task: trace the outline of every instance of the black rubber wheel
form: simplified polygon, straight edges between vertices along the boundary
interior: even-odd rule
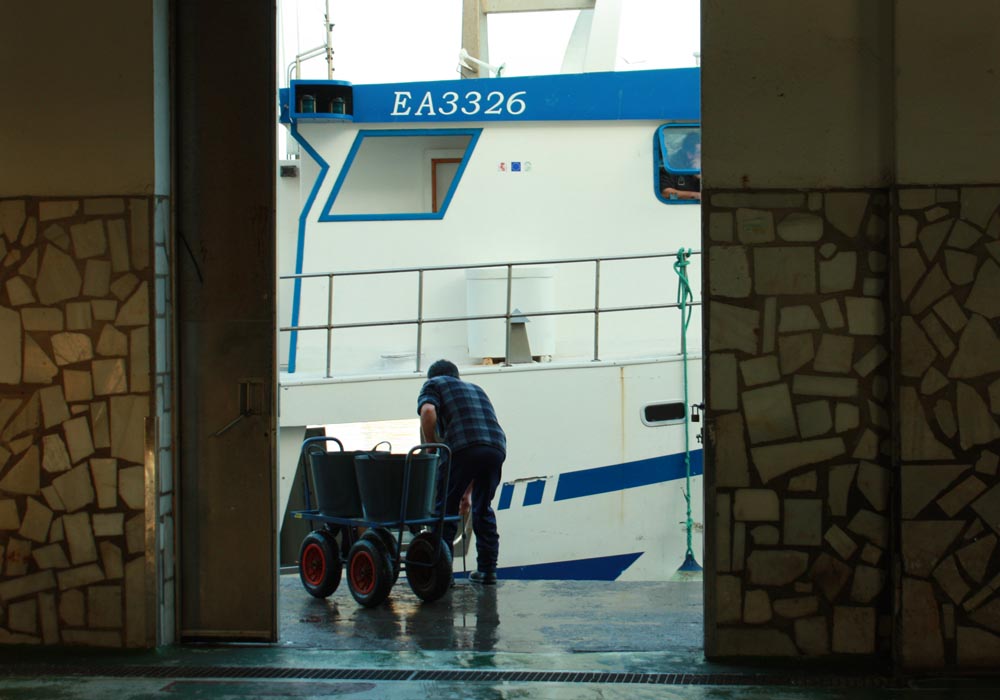
[[[368,529],[361,537],[367,537],[381,544],[385,551],[393,571],[393,584],[394,586],[400,574],[401,566],[398,557],[398,546],[396,537],[386,528]]]
[[[450,589],[452,581],[452,558],[448,547],[432,532],[424,532],[417,535],[409,544],[405,558],[408,582],[413,592],[425,602],[431,602],[440,598]]]
[[[327,598],[338,588],[342,574],[342,562],[336,541],[330,533],[324,530],[310,532],[304,539],[300,549],[299,564],[300,579],[308,594],[318,598]]]
[[[347,564],[348,585],[352,595],[358,603],[366,607],[374,607],[386,600],[393,585],[392,570],[383,545],[363,536],[351,548]]]

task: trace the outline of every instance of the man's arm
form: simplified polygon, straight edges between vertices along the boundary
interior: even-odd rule
[[[424,443],[435,442],[437,417],[436,407],[430,403],[424,403],[420,408],[420,426],[421,438]]]

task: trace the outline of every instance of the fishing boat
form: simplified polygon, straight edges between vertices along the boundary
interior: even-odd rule
[[[463,378],[482,386],[491,397],[508,437],[508,455],[494,503],[501,540],[499,576],[504,579],[664,580],[700,562],[702,545],[702,436],[696,413],[701,402],[700,203],[662,188],[663,173],[696,179],[697,169],[679,160],[684,144],[699,136],[699,69],[695,68],[370,84],[336,80],[293,80],[281,93],[281,119],[302,156],[279,163],[278,192],[280,335],[280,515],[287,528],[298,495],[300,447],[309,427],[326,426],[327,435],[338,436],[338,426],[359,425],[412,425],[411,444],[418,443],[416,399],[430,363],[442,357],[457,363]],[[471,548],[467,531],[455,555]]]

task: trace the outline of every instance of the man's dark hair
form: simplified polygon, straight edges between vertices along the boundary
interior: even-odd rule
[[[447,376],[459,378],[459,371],[456,365],[449,360],[441,359],[436,361],[429,367],[427,375],[428,379],[440,376]]]

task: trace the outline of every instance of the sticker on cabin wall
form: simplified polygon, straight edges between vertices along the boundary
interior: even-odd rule
[[[517,161],[512,161],[511,164],[511,171],[514,172],[521,172],[521,162]]]
[[[528,172],[532,169],[532,165],[530,161],[513,161],[509,162],[500,162],[498,165],[498,172],[504,172],[517,173]]]

